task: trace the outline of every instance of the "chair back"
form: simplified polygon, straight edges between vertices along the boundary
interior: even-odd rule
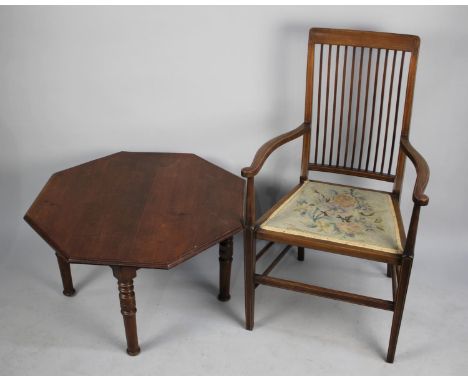
[[[305,111],[305,122],[311,123],[311,132],[308,163],[308,170],[332,172],[400,183],[403,175],[404,155],[399,154],[401,137],[407,137],[409,133],[417,62],[420,41],[418,36],[387,33],[334,29],[312,28],[309,35]]]

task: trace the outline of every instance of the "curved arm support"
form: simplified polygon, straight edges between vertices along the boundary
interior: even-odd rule
[[[304,123],[295,129],[283,134],[276,137],[263,144],[257,152],[250,166],[242,169],[241,173],[243,177],[249,178],[253,177],[258,174],[269,155],[279,147],[290,141],[291,141],[305,134],[310,128],[310,123]]]
[[[428,165],[426,161],[423,157],[411,144],[407,138],[401,138],[401,147],[404,153],[411,161],[414,165],[416,170],[416,179],[413,194],[413,202],[419,206],[423,206],[427,205],[429,201],[429,197],[424,193],[429,180],[430,171]]]

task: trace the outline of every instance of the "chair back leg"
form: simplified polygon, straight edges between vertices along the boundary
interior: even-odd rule
[[[401,271],[400,276],[398,280],[398,287],[396,295],[394,312],[391,331],[389,344],[387,356],[387,362],[393,363],[400,329],[401,323],[408,287],[412,266],[413,258],[408,256],[404,256],[401,267]]]
[[[387,264],[387,277],[390,277],[388,278],[392,277],[392,266],[391,264]]]
[[[254,313],[255,291],[254,279],[256,259],[255,242],[254,233],[250,227],[246,227],[244,231],[244,256],[245,288],[245,304],[246,326],[246,330],[252,330],[254,325]]]
[[[298,247],[298,252],[297,259],[300,261],[304,261],[304,247]]]

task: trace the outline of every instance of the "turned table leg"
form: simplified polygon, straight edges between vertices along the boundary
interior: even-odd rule
[[[221,301],[228,301],[230,298],[230,283],[231,267],[233,256],[233,239],[234,238],[230,237],[219,243],[219,261],[220,265],[219,284],[219,292],[218,299]]]
[[[72,277],[71,275],[70,264],[57,253],[56,254],[59,268],[61,276],[63,287],[63,294],[66,296],[70,297],[74,295],[75,294],[75,290],[73,286]]]
[[[127,343],[127,353],[132,356],[139,354],[140,350],[138,343],[136,320],[136,306],[133,280],[136,276],[136,268],[130,267],[112,266],[113,274],[118,281],[119,299],[120,299],[121,313],[123,317]]]

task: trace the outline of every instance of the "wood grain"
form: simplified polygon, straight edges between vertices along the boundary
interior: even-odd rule
[[[53,175],[26,214],[25,219],[52,247],[70,262],[168,269],[192,257],[215,244],[242,230],[243,198],[244,180],[192,154],[144,153],[121,152],[65,170]]]

